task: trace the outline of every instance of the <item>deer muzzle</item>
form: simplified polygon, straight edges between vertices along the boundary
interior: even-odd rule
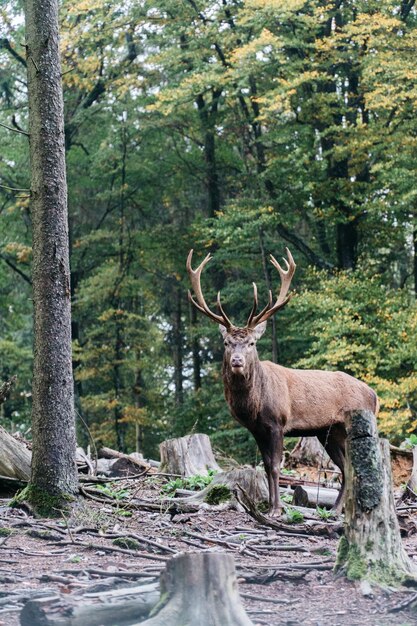
[[[230,359],[230,363],[233,373],[242,373],[244,369],[245,365],[245,359],[243,355],[237,354],[233,354]]]

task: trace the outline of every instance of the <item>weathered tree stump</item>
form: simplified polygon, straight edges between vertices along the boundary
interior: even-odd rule
[[[242,605],[238,591],[233,555],[224,553],[184,553],[175,556],[168,562],[166,568],[161,577],[161,608],[153,617],[140,624],[143,626],[253,626]]]
[[[54,596],[29,600],[25,605],[20,615],[20,626],[109,626],[129,624],[139,619],[145,619],[157,603],[159,598],[158,585],[153,584],[126,587],[109,591],[77,595],[59,594]]]
[[[301,437],[290,455],[288,460],[290,465],[301,463],[317,467],[330,468],[334,469],[336,466],[332,462],[329,456],[317,438],[318,437]]]
[[[30,477],[31,453],[24,443],[11,435],[4,429],[0,426],[0,475],[11,478],[22,480],[27,482]]]
[[[187,497],[176,500],[180,507],[193,505],[198,507],[207,508],[210,506],[225,505],[229,508],[241,508],[234,495],[238,486],[245,491],[252,500],[257,503],[263,502],[267,503],[269,495],[267,479],[265,471],[261,469],[256,469],[249,467],[243,467],[220,473],[214,476],[212,482],[205,488]]]
[[[402,544],[393,495],[389,448],[388,442],[378,438],[375,416],[369,411],[351,411],[347,414],[346,485],[345,516],[345,534],[339,542],[336,569],[345,573],[349,579],[366,580],[386,585],[397,585],[407,579],[414,578],[416,573],[404,549]]]
[[[215,459],[213,454],[209,437],[205,434],[194,434],[183,437],[167,440],[160,444],[160,450],[161,464],[160,471],[172,474],[177,474],[183,477],[189,477],[197,474],[206,475],[209,470],[222,471]]]

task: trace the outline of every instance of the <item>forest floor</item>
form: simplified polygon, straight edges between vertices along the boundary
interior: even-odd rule
[[[372,597],[365,597],[357,585],[333,573],[338,541],[338,536],[325,537],[281,532],[261,525],[246,513],[233,510],[203,510],[173,515],[165,512],[161,504],[161,487],[167,479],[155,475],[111,483],[111,499],[91,491],[88,498],[80,498],[70,518],[65,520],[36,519],[24,510],[9,508],[7,499],[0,500],[0,626],[16,626],[20,624],[19,615],[26,600],[41,592],[46,595],[58,592],[70,596],[85,590],[114,588],[119,585],[156,581],[166,562],[175,553],[187,551],[224,551],[234,554],[241,598],[254,625],[365,626],[410,626],[417,623],[417,610],[409,605],[417,598],[416,590],[406,589],[395,592],[374,588]],[[404,517],[402,526],[409,528],[403,541],[407,551],[417,565],[417,526],[412,517]],[[135,498],[159,506],[160,510],[126,510],[125,502],[126,494],[130,502]]]

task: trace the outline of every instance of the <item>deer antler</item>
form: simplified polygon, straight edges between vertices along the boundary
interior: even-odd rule
[[[272,305],[272,294],[269,290],[269,301],[265,308],[257,315],[255,315],[258,304],[257,291],[256,285],[254,282],[254,303],[246,326],[249,330],[255,328],[256,326],[270,318],[274,313],[285,306],[291,297],[288,293],[290,286],[296,267],[294,260],[288,248],[286,248],[286,251],[288,259],[283,258],[286,265],[285,271],[271,254],[270,257],[271,262],[278,271],[281,279],[281,286],[279,295],[275,303]]]
[[[207,305],[204,298],[201,287],[201,274],[206,264],[210,261],[211,257],[210,252],[196,269],[197,270],[193,270],[191,264],[193,252],[192,248],[188,255],[186,265],[187,271],[189,275],[192,287],[196,297],[196,301],[193,297],[190,291],[188,291],[188,297],[195,307],[212,320],[224,326],[228,331],[233,325],[225,313],[221,304],[220,297],[220,292],[218,292],[217,299],[217,304],[221,314],[220,316],[211,311]]]

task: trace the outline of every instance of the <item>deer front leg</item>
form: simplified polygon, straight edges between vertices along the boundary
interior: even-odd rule
[[[269,496],[269,515],[275,517],[279,517],[282,513],[279,495],[279,473],[282,459],[283,449],[283,432],[281,424],[273,424],[272,426],[263,429],[254,434],[259,447],[263,460],[268,482]]]

